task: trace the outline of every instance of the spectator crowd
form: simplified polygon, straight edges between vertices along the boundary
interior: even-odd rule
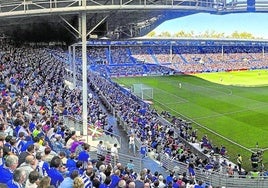
[[[100,124],[104,129],[108,126],[107,113],[103,108],[99,99],[94,95],[103,95],[114,108],[117,116],[128,126],[128,135],[134,135],[141,141],[143,146],[155,150],[159,158],[163,155],[178,161],[188,164],[188,171],[181,174],[175,174],[172,170],[169,176],[165,177],[157,172],[152,172],[148,169],[144,169],[140,172],[133,171],[132,161],[124,167],[117,158],[116,144],[110,151],[110,156],[105,156],[101,150],[97,151],[98,159],[92,159],[89,154],[91,146],[72,131],[63,122],[63,117],[67,115],[81,120],[82,108],[82,92],[79,88],[70,89],[65,83],[65,78],[74,76],[66,69],[66,65],[62,60],[66,54],[60,49],[50,50],[46,48],[25,46],[15,47],[11,44],[3,42],[0,48],[0,85],[1,89],[0,104],[0,177],[1,187],[23,187],[27,188],[34,187],[73,187],[77,188],[82,187],[90,188],[95,187],[108,188],[123,187],[136,188],[151,187],[191,187],[195,188],[211,186],[195,180],[195,167],[216,170],[221,165],[216,157],[203,160],[181,141],[180,137],[190,142],[195,142],[197,138],[196,131],[185,121],[172,117],[171,124],[163,123],[158,113],[129,92],[124,92],[119,85],[104,77],[92,72],[88,73],[88,82],[91,94],[88,100],[88,122],[93,125]],[[124,62],[124,56],[131,54],[130,51],[121,52],[119,46],[112,61]],[[167,69],[156,66],[147,70],[151,71],[167,71]],[[96,50],[92,56],[103,59],[105,53],[98,55]],[[204,147],[212,147],[203,138]],[[78,67],[78,82],[81,77]],[[130,143],[130,150],[135,151],[133,147]],[[135,61],[129,57],[127,62]],[[142,66],[138,66],[137,70],[140,70]],[[227,163],[225,169],[230,168]],[[165,116],[170,114],[164,112]]]

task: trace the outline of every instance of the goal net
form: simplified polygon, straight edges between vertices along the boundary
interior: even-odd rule
[[[153,88],[150,87],[144,84],[133,84],[132,90],[132,94],[133,93],[137,96],[141,98],[143,100],[152,100],[153,98]]]

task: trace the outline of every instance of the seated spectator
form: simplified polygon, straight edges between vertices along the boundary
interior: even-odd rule
[[[45,162],[50,163],[52,159],[55,155],[53,155],[51,151],[52,151],[50,147],[46,147],[44,151],[44,156],[42,158]]]
[[[84,188],[84,183],[81,177],[76,177],[74,180],[73,184],[73,188]]]
[[[79,172],[77,170],[73,170],[70,174],[70,177],[68,177],[68,176],[64,178],[64,179],[59,186],[59,188],[72,188],[74,184],[74,179],[79,176]]]
[[[41,178],[39,184],[37,188],[48,188],[51,184],[51,178],[49,176],[45,176]]]
[[[0,183],[4,183],[5,185],[8,181],[12,180],[13,176],[13,173],[16,168],[17,168],[18,164],[18,157],[15,155],[11,155],[7,156],[5,163],[3,166],[0,166],[0,175],[1,173],[0,179]]]
[[[26,174],[26,175],[27,180],[30,173],[31,172],[36,169],[38,164],[37,164],[38,162],[35,157],[36,156],[30,155],[28,155],[27,157],[26,155],[25,162],[22,163],[18,169],[24,170]]]
[[[26,172],[24,170],[20,169],[16,169],[13,174],[13,175],[12,179],[7,182],[7,186],[10,188],[18,188],[23,187],[23,186],[27,179],[26,174]]]
[[[227,155],[227,151],[225,147],[226,146],[222,146],[220,150],[220,155],[223,155],[221,156],[226,157]]]
[[[111,175],[111,181],[110,188],[114,188],[118,186],[120,186],[120,185],[123,186],[123,183],[122,183],[119,185],[120,180],[120,173],[121,175],[120,170],[115,170],[114,174]]]
[[[35,170],[33,171],[31,171],[29,175],[27,180],[26,181],[25,188],[37,188],[38,185],[40,180],[40,176],[38,172]]]
[[[62,162],[60,158],[59,157],[55,157],[51,159],[50,168],[47,173],[48,175],[51,179],[51,184],[55,186],[56,187],[58,187],[64,179],[64,178],[60,170],[61,166],[62,166]]]
[[[47,173],[50,167],[50,164],[42,159],[42,153],[38,152],[36,155],[37,165],[36,169],[41,177],[47,176]]]
[[[83,179],[84,185],[85,188],[90,188],[94,185],[93,184],[92,180],[95,175],[95,173],[93,171],[93,167],[92,165],[88,165],[86,170],[85,173],[80,177]]]

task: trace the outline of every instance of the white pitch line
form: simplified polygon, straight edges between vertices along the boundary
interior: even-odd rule
[[[260,109],[268,106],[268,104],[263,104],[265,105],[261,105],[256,107],[249,107],[251,108],[247,107],[246,109],[234,111],[222,113],[217,114],[213,115],[200,117],[194,118],[191,119],[197,120],[210,118],[215,117],[221,117],[227,115],[233,114],[237,114],[242,112],[246,112],[252,110]]]

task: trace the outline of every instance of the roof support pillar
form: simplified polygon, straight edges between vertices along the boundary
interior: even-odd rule
[[[87,132],[88,123],[87,116],[88,112],[87,111],[87,91],[88,93],[87,84],[87,44],[86,37],[87,33],[86,32],[87,28],[86,19],[86,13],[85,11],[81,13],[81,18],[82,44],[82,98],[83,96],[82,105],[82,111],[83,129],[83,136],[86,136],[88,139]],[[84,4],[85,0],[83,2]]]

